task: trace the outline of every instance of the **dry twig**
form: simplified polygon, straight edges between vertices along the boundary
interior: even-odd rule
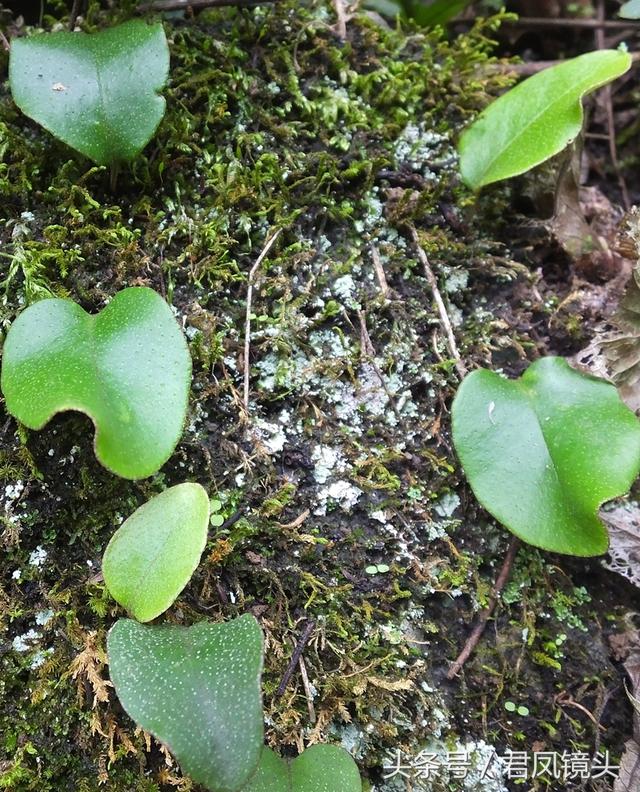
[[[80,13],[80,11],[83,0],[74,0],[72,8],[70,13],[69,20],[68,28],[71,32],[74,30],[78,16]]]
[[[570,27],[588,29],[602,29],[611,30],[636,29],[640,23],[632,20],[609,20],[574,18],[551,18],[521,17],[514,21],[504,23],[510,26],[523,27],[552,28]]]
[[[475,649],[496,606],[500,594],[509,579],[513,563],[521,544],[517,537],[513,536],[499,574],[495,584],[487,607],[481,613],[475,628],[469,637],[462,651],[447,673],[447,677],[450,681],[455,678]]]
[[[301,655],[298,661],[299,668],[306,697],[310,723],[315,725],[316,721],[316,717],[315,708],[313,702],[313,694],[310,685],[305,662],[303,656]]]
[[[616,132],[612,97],[613,95],[611,84],[604,85],[603,92],[607,124],[607,131],[609,146],[610,157],[616,174],[621,193],[624,206],[628,212],[631,207],[630,200],[626,182],[620,168],[617,151],[616,138]],[[596,48],[601,50],[606,48],[605,35],[603,27],[597,27],[595,34]],[[598,5],[598,21],[603,22],[605,19],[605,7],[604,0],[599,0]]]
[[[385,300],[388,300],[390,295],[390,291],[380,256],[379,252],[375,245],[371,245],[371,256],[374,269],[381,292]]]
[[[335,10],[337,18],[336,29],[336,33],[341,40],[346,40],[347,34],[347,16],[345,8],[344,0],[333,0]]]
[[[446,335],[450,353],[454,360],[456,369],[461,379],[465,377],[467,373],[466,367],[462,361],[453,330],[446,308],[444,301],[440,292],[437,280],[432,270],[427,256],[421,245],[416,229],[411,225],[411,233],[415,248],[422,264],[425,275],[432,291],[433,296],[437,306],[441,324],[442,325]]]
[[[199,9],[210,7],[222,7],[226,6],[251,7],[258,5],[276,2],[279,0],[156,0],[153,2],[149,2],[139,5],[136,10],[140,13],[151,11],[163,12],[164,11]]]
[[[276,699],[281,698],[287,687],[295,669],[302,657],[302,654],[315,628],[315,621],[309,621],[306,626],[294,650],[289,664],[275,694]]]
[[[245,410],[248,414],[249,403],[250,383],[250,371],[249,358],[250,354],[251,310],[252,299],[254,280],[256,273],[283,229],[278,228],[267,240],[261,252],[249,273],[246,306],[244,349],[244,387],[243,402]]]

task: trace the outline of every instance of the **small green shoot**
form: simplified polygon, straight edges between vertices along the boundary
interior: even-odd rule
[[[262,631],[251,615],[245,615],[221,625],[202,622],[188,628],[174,625],[142,625],[127,619],[120,619],[109,632],[107,644],[111,680],[122,705],[132,719],[166,745],[195,783],[203,785],[212,792],[237,792],[244,788],[258,767],[263,745],[263,717],[260,686],[263,651]]]
[[[193,483],[184,483],[168,489],[154,497],[135,511],[113,535],[104,554],[102,568],[105,583],[113,598],[140,622],[151,621],[168,609],[187,584],[198,564],[207,540],[209,509],[208,495],[201,485]]]
[[[314,745],[290,762],[281,759],[275,752],[268,748],[264,748],[257,772],[243,792],[362,792],[362,784],[357,766],[351,756],[344,749],[330,745]]]
[[[212,499],[210,503],[210,525],[215,528],[216,527],[221,527],[224,523],[225,519],[223,514],[221,512],[223,503],[217,499]]]
[[[477,119],[461,136],[458,147],[462,180],[475,191],[488,184],[524,173],[560,152],[576,139],[582,128],[584,113],[582,103],[583,97],[625,73],[631,67],[631,55],[621,50],[600,50],[571,59],[544,70],[522,82],[488,106]]]
[[[505,710],[510,713],[516,713],[524,718],[530,714],[529,708],[524,705],[516,705],[513,701],[507,700],[504,705]]]
[[[386,564],[377,564],[375,565],[370,565],[365,568],[365,573],[369,575],[384,574],[390,572],[390,567]]]
[[[466,377],[459,389],[452,407],[453,440],[469,483],[480,503],[500,522],[525,542],[550,551],[581,556],[595,556],[607,551],[609,534],[596,512],[602,503],[627,492],[640,470],[640,422],[620,399],[614,385],[573,371],[563,358],[547,357],[532,364],[519,380],[510,381],[489,370],[477,370]]]
[[[99,165],[113,165],[135,158],[154,134],[165,112],[165,99],[158,94],[166,82],[169,66],[169,49],[161,23],[150,25],[141,20],[134,20],[97,33],[67,32],[46,33],[13,40],[10,53],[9,80],[14,101],[23,112],[61,140]]]
[[[444,26],[464,10],[467,6],[471,4],[472,0],[434,0],[430,2],[423,0],[368,0],[366,6],[388,17],[395,17],[399,16],[412,20],[422,27],[433,27],[437,25]]]
[[[186,414],[191,374],[191,361],[186,341],[169,307],[157,293],[147,287],[132,287],[119,292],[98,315],[90,315],[74,302],[58,298],[41,300],[24,310],[9,329],[3,349],[1,384],[8,411],[30,429],[40,430],[58,411],[76,410],[86,413],[96,425],[95,449],[99,462],[123,478],[136,479],[152,475],[168,460],[182,433]]]

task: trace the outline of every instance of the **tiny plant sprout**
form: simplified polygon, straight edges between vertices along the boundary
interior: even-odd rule
[[[522,82],[488,106],[477,119],[461,136],[458,147],[462,180],[475,191],[485,185],[523,173],[559,153],[578,137],[582,127],[583,115],[582,97],[625,73],[631,67],[631,56],[623,50],[600,50],[576,57],[544,70]]]
[[[362,784],[358,769],[352,757],[344,749],[330,745],[314,745],[290,762],[281,759],[275,752],[268,748],[264,749],[257,772],[243,792],[362,792]]]
[[[139,621],[146,622],[156,618],[172,604],[187,584],[198,564],[207,540],[209,509],[209,499],[203,487],[194,483],[183,483],[168,489],[153,498],[135,511],[113,535],[104,554],[102,567],[105,583],[111,595]]]
[[[526,543],[551,551],[581,556],[594,556],[606,552],[608,545],[607,531],[597,512],[602,503],[627,492],[640,470],[640,423],[631,410],[624,405],[612,384],[574,371],[563,358],[547,357],[532,364],[519,380],[511,381],[485,369],[472,372],[462,382],[452,406],[453,441],[467,478],[479,502],[500,522]]]
[[[169,307],[157,293],[146,287],[132,287],[119,292],[98,315],[90,315],[74,302],[56,298],[39,301],[23,311],[10,328],[3,349],[1,384],[8,411],[30,429],[40,429],[59,411],[76,410],[86,413],[96,425],[95,450],[100,462],[114,473],[129,479],[145,478],[156,472],[171,455],[182,433],[186,414],[191,375],[191,361],[186,341]]]
[[[10,51],[9,80],[14,101],[23,112],[61,140],[99,165],[112,165],[133,159],[150,140],[164,114],[166,101],[158,93],[166,82],[169,66],[169,50],[162,25],[134,20],[97,33],[55,32],[14,39]]]
[[[210,525],[213,527],[221,527],[224,523],[225,519],[222,513],[220,513],[222,509],[222,502],[216,499],[212,499],[210,503],[210,510],[211,514],[210,519]]]
[[[107,642],[110,676],[121,704],[133,720],[167,746],[193,781],[214,792],[237,792],[244,789],[258,766],[263,745],[263,716],[260,686],[263,652],[262,632],[256,620],[250,615],[220,624],[202,622],[190,627],[171,625],[143,625],[128,619],[120,619],[110,631]]]

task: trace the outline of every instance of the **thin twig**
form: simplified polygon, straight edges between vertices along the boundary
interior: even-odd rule
[[[248,413],[249,404],[250,382],[250,367],[249,363],[250,349],[251,318],[251,309],[254,279],[257,271],[269,252],[281,232],[282,228],[277,228],[273,234],[268,238],[261,252],[249,273],[246,306],[244,349],[244,389],[243,402],[246,412]]]
[[[71,31],[73,31],[81,8],[82,0],[74,0],[72,8],[70,14],[68,28]]]
[[[347,16],[344,3],[344,0],[333,0],[334,8],[337,16],[336,33],[341,40],[346,40],[347,36]]]
[[[379,253],[378,249],[375,245],[371,245],[371,256],[375,273],[380,287],[381,292],[385,300],[389,299],[390,290],[387,282],[386,277]]]
[[[455,678],[475,649],[497,604],[499,596],[510,577],[511,569],[521,544],[520,540],[514,536],[511,540],[507,553],[495,584],[487,607],[481,612],[476,626],[469,637],[462,651],[447,673],[447,677],[450,681]]]
[[[521,17],[514,21],[505,22],[506,25],[520,27],[532,27],[547,28],[570,27],[592,29],[598,28],[612,30],[616,30],[633,28],[637,28],[640,23],[632,20],[625,21],[572,18],[549,18]]]
[[[482,72],[487,73],[515,73],[523,77],[530,76],[551,67],[556,66],[566,61],[562,59],[549,60],[520,63],[492,63],[482,67]],[[640,60],[640,52],[630,53],[633,65]]]
[[[316,717],[315,708],[313,702],[313,697],[305,663],[302,654],[299,658],[298,663],[304,690],[306,697],[310,723],[315,725],[316,721]]]
[[[366,316],[362,310],[358,310],[358,316],[360,324],[361,336],[361,347],[365,357],[371,365],[374,370],[389,401],[389,403],[397,419],[401,421],[401,417],[397,408],[393,395],[389,390],[383,375],[375,359],[376,352],[367,329]]]
[[[623,202],[625,208],[628,212],[631,206],[628,190],[625,179],[620,168],[617,151],[615,122],[613,106],[613,94],[611,84],[607,84],[603,89],[610,157],[615,171],[620,189]],[[603,50],[606,46],[604,28],[598,27],[595,32],[596,49]],[[604,0],[598,0],[598,21],[604,21],[605,17],[605,7]]]
[[[4,32],[0,31],[0,43],[5,51],[9,52],[11,48],[9,42],[4,33]]]
[[[156,11],[160,12],[186,9],[200,9],[210,7],[239,6],[237,7],[251,7],[262,4],[278,2],[278,0],[155,0],[155,2],[144,3],[138,6],[136,10],[139,13],[144,13],[150,11]]]
[[[281,698],[287,687],[297,665],[316,625],[314,621],[309,621],[306,626],[294,650],[289,664],[275,694],[276,699]]]
[[[423,266],[424,272],[433,294],[438,310],[440,321],[445,331],[448,343],[450,353],[454,360],[456,369],[461,379],[465,377],[467,373],[467,369],[462,361],[453,330],[446,308],[444,301],[440,292],[437,280],[432,270],[427,256],[421,245],[416,229],[411,225],[411,233],[415,248],[419,258]]]

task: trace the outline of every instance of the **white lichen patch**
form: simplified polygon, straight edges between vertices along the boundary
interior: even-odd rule
[[[312,455],[312,459],[315,464],[313,476],[318,484],[325,484],[332,474],[337,473],[341,473],[347,469],[347,463],[342,451],[337,447],[326,445],[318,445],[313,450]]]
[[[49,609],[45,609],[36,613],[35,620],[36,624],[40,626],[44,626],[48,624],[53,618],[55,614],[53,610]]]
[[[39,632],[33,629],[29,629],[28,631],[15,637],[12,642],[12,648],[16,651],[21,653],[28,651],[32,648],[32,644],[36,642],[40,639],[41,635]]]
[[[38,545],[35,550],[31,552],[28,561],[29,565],[39,568],[43,566],[48,554],[46,550],[42,546]]]
[[[272,423],[259,418],[254,421],[254,427],[258,442],[262,444],[269,454],[277,454],[282,451],[287,440],[287,436],[281,423]]]
[[[345,511],[350,512],[357,503],[363,493],[360,489],[349,482],[341,479],[334,482],[318,491],[316,500],[317,506],[314,510],[314,515],[324,515],[332,507],[338,507]]]

